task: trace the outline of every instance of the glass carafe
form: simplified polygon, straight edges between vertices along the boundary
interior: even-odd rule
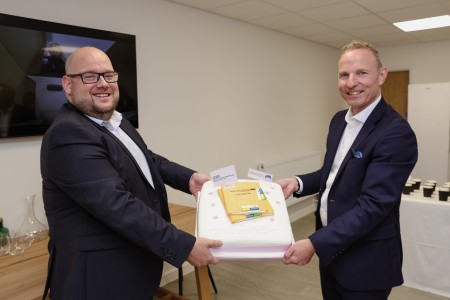
[[[36,218],[34,210],[34,206],[35,194],[32,195],[25,198],[27,207],[26,212],[25,218],[22,224],[16,233],[16,236],[24,236],[26,240],[30,243],[38,241],[45,239],[48,235],[48,228],[43,224]]]

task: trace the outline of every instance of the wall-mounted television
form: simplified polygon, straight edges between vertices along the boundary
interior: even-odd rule
[[[108,55],[111,60],[115,70],[119,72],[120,101],[116,109],[136,127],[138,127],[138,109],[136,51],[136,40],[135,35],[114,32],[51,22],[3,14],[0,13],[0,138],[7,138],[43,135],[50,125],[62,105],[67,101],[61,83],[61,78],[64,74],[64,66],[66,58],[75,50],[84,46],[93,46],[102,50]]]

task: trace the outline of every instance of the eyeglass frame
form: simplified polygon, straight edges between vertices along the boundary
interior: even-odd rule
[[[110,72],[99,73],[93,72],[89,72],[74,74],[66,74],[65,76],[72,78],[79,76],[84,84],[96,84],[100,80],[100,76],[108,83],[114,83],[118,82],[119,74],[118,72],[114,71]],[[94,82],[85,82],[83,76],[83,75],[87,74],[93,74],[97,75],[97,80]],[[104,74],[113,74],[118,78],[114,81],[109,81],[105,78]]]

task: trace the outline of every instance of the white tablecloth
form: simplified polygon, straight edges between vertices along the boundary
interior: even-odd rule
[[[438,201],[437,191],[433,193],[432,198],[424,198],[421,190],[415,192],[410,195],[403,195],[400,210],[400,219],[402,235],[404,258],[403,265],[404,285],[448,297],[450,297],[450,202]]]

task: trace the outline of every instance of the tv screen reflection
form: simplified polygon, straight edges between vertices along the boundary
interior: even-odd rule
[[[98,48],[105,52],[110,58],[116,71],[120,73],[119,87],[120,91],[120,99],[117,110],[136,127],[138,127],[138,114],[136,52],[135,36],[131,35],[37,20],[0,14],[0,138],[7,138],[43,135],[51,124],[62,105],[67,101],[61,83],[61,78],[65,73],[65,62],[68,56],[80,47],[91,46]]]

